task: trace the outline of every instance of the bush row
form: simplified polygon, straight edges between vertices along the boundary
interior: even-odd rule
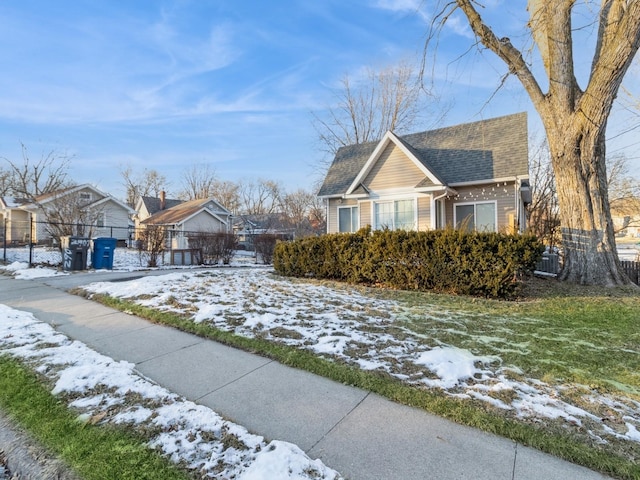
[[[238,240],[236,235],[232,233],[220,232],[201,232],[191,234],[188,238],[189,247],[198,251],[196,263],[200,264],[217,265],[221,262],[226,265],[229,264],[233,257],[238,244]]]
[[[518,284],[515,280],[518,273],[533,270],[543,250],[542,244],[534,237],[529,235],[510,235],[498,233],[471,233],[453,229],[426,231],[394,231],[384,230],[371,232],[369,227],[352,234],[331,234],[288,242],[279,242],[275,249],[273,263],[277,273],[288,276],[338,280],[354,283],[377,284],[389,287],[410,290],[430,290],[449,293],[498,298],[512,297],[517,291]]]

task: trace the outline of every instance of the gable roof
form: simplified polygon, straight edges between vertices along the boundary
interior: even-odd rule
[[[145,207],[148,213],[152,215],[160,211],[161,209],[161,199],[156,197],[145,196],[141,196],[140,200]],[[165,210],[176,206],[180,204],[185,203],[183,200],[175,199],[165,199]]]
[[[93,207],[106,202],[111,202],[116,204],[125,210],[130,214],[134,214],[134,210],[124,203],[112,196],[98,189],[90,184],[81,184],[63,188],[52,192],[50,192],[35,196],[32,202],[27,200],[22,204],[22,208],[34,210],[33,209],[50,202],[66,196],[82,190],[90,190],[102,198],[85,205],[88,207]]]
[[[447,186],[522,176],[528,177],[528,145],[527,114],[524,112],[515,114],[423,132],[400,136],[388,132],[381,141],[340,147],[318,193],[322,197],[339,196],[356,191],[386,146],[391,142],[398,146],[425,174],[425,179],[415,187],[436,184]]]
[[[27,198],[4,197],[0,197],[0,207],[3,209],[7,209],[18,208],[28,202]]]
[[[238,230],[255,231],[267,230],[278,231],[288,230],[292,228],[291,222],[285,214],[281,213],[271,213],[267,214],[262,214],[240,215],[234,218],[234,225]]]
[[[427,180],[434,184],[444,185],[442,179],[429,167],[427,163],[415,149],[408,143],[389,130],[378,143],[362,168],[348,189],[346,193],[351,194],[357,189],[361,189],[367,192],[367,187],[362,182],[366,177],[382,153],[389,144],[393,143],[402,150],[405,154],[425,176]]]
[[[178,201],[179,203],[171,207],[160,210],[155,213],[141,222],[143,224],[168,225],[173,225],[183,223],[200,212],[204,211],[223,223],[228,223],[220,216],[228,216],[232,214],[223,207],[213,198],[199,199],[189,201]],[[207,208],[207,204],[212,201],[218,209],[214,211]]]

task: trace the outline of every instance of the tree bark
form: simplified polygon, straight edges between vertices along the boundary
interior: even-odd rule
[[[610,213],[606,177],[604,128],[598,128],[590,123],[573,122],[573,128],[557,132],[549,131],[549,143],[556,180],[564,261],[560,279],[580,284],[601,285],[610,286],[630,283],[620,268],[615,241],[613,224]]]

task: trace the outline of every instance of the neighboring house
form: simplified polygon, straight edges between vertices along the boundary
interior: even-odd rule
[[[612,200],[610,207],[615,234],[619,237],[632,237],[636,238],[640,237],[640,198],[634,197],[626,197]]]
[[[346,146],[339,149],[319,191],[318,196],[327,202],[327,232],[353,232],[368,225],[375,229],[394,229],[427,230],[453,226],[484,231],[522,231],[526,228],[525,205],[531,201],[528,168],[528,137],[526,112],[403,136],[389,132],[378,142]]]
[[[30,213],[21,208],[27,201],[25,199],[8,197],[0,197],[0,220],[2,223],[0,235],[3,240],[6,235],[6,241],[8,245],[23,245],[30,242]]]
[[[184,200],[172,199],[167,199],[163,190],[159,197],[139,196],[135,206],[136,213],[134,219],[136,228],[140,227],[141,222],[145,220],[159,211],[168,209],[185,202]]]
[[[217,201],[212,198],[194,200],[190,201],[166,200],[163,193],[160,198],[156,199],[145,197],[137,202],[137,206],[141,207],[137,214],[136,225],[143,229],[150,225],[160,226],[170,233],[171,247],[173,249],[188,249],[188,238],[190,233],[208,233],[221,232],[230,233],[232,229],[232,214]]]
[[[254,239],[256,235],[265,234],[271,234],[279,236],[280,238],[289,240],[295,238],[296,234],[296,228],[283,213],[274,213],[273,214],[255,215],[241,215],[234,217],[233,228],[234,233],[237,235],[239,247],[248,250],[254,250]]]
[[[0,203],[2,210],[2,216],[7,219],[7,240],[12,243],[50,243],[56,239],[52,231],[57,231],[56,225],[70,227],[76,234],[93,237],[112,237],[124,241],[129,238],[129,220],[134,211],[122,202],[88,184],[83,184],[36,196],[32,199],[9,200],[5,199]]]

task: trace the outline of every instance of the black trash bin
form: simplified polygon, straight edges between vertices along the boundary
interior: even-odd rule
[[[60,237],[63,257],[63,270],[70,271],[85,270],[87,266],[87,255],[89,248],[90,239],[85,237],[69,236]]]
[[[113,269],[114,250],[115,250],[117,242],[117,238],[102,237],[93,239],[92,265],[94,269]]]

